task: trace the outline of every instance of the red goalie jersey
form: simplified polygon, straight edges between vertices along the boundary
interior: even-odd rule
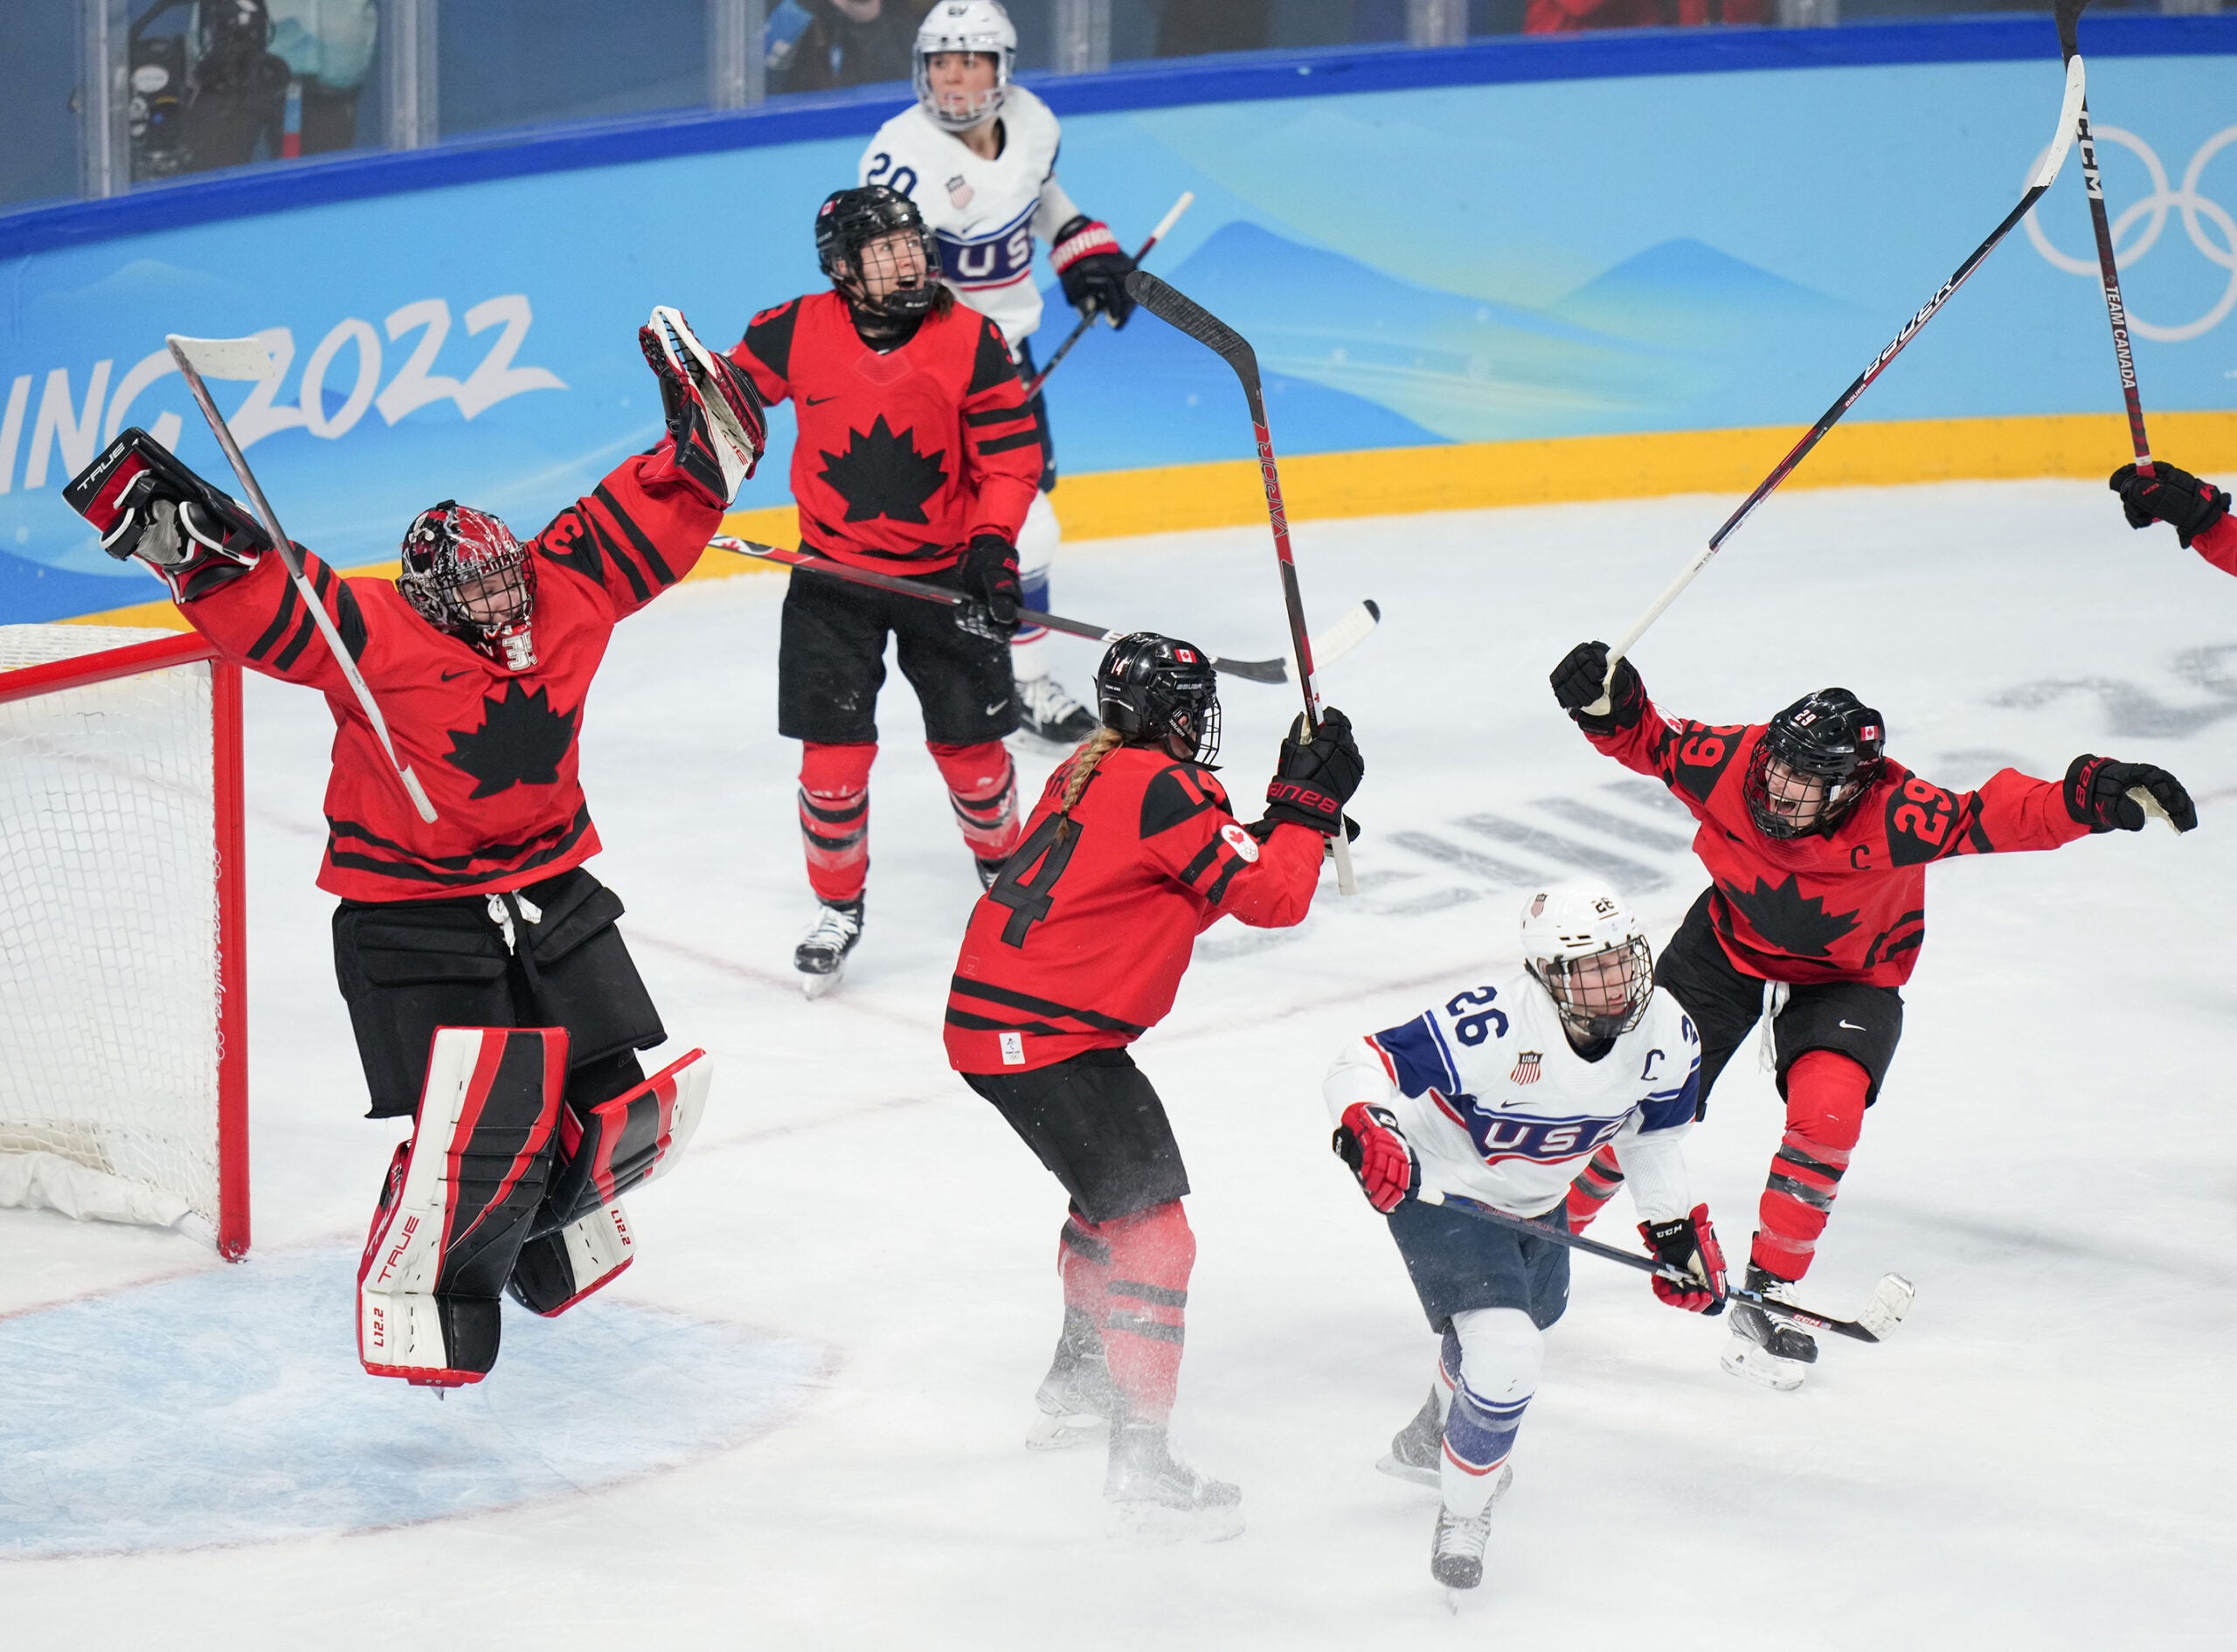
[[[1713,879],[1709,916],[1726,953],[1737,968],[1759,978],[1798,983],[1849,980],[1899,987],[1912,972],[1924,934],[1924,867],[1932,861],[1961,854],[2054,848],[2090,833],[2065,807],[2060,785],[2005,769],[1973,791],[1936,786],[1890,759],[1873,787],[1846,812],[1832,835],[1774,840],[1756,827],[1742,785],[1764,725],[1711,725],[1668,715],[1650,704],[1633,726],[1605,734],[1584,730],[1595,748],[1668,786],[1701,823],[1693,847]]]
[[[1227,914],[1255,928],[1288,928],[1306,916],[1325,854],[1320,833],[1295,824],[1276,824],[1263,844],[1236,820],[1212,771],[1144,746],[1122,746],[1105,753],[1071,812],[1074,832],[1060,842],[1058,812],[1073,762],[1054,772],[1004,873],[974,906],[947,1002],[945,1043],[952,1067],[968,1074],[1038,1068],[1090,1049],[1127,1046],[1169,1012],[1197,935]]]

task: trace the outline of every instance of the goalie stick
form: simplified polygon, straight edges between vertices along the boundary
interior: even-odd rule
[[[2103,290],[2137,472],[2145,476],[2154,474],[2132,351],[2130,323],[2122,294],[2114,243],[2085,97],[2076,115],[2076,144],[2095,234]],[[2077,20],[2088,0],[2056,0],[2055,15],[2062,56],[2070,64],[2077,59]]]
[[[1039,372],[1024,386],[1024,397],[1028,403],[1039,394],[1048,377],[1105,313],[1096,308],[1083,315]],[[1170,231],[1195,199],[1193,191],[1185,191],[1133,254],[1133,261],[1138,266]]]
[[[2008,233],[2021,222],[2057,177],[2076,132],[2084,90],[2084,61],[2076,55],[2068,60],[2060,114],[2051,146],[2019,203],[1834,402],[1724,522],[1641,616],[1610,655],[1606,684],[1612,684],[1617,666],[1749,515],[1797,467]]]
[[[975,600],[964,594],[906,577],[855,568],[810,552],[773,546],[728,535],[717,535],[709,542],[712,548],[954,608],[973,607]],[[1316,657],[1334,658],[1348,652],[1373,631],[1380,618],[1379,605],[1369,599],[1358,604],[1315,642]],[[1240,660],[1214,655],[1209,657],[1215,671],[1253,681],[1278,684],[1291,681],[1286,660]],[[1020,608],[1021,621],[1105,643],[1126,633],[1059,616]]]
[[[325,643],[359,703],[396,777],[423,822],[434,824],[439,817],[413,770],[398,757],[384,715],[317,593],[307,577],[301,556],[284,531],[204,382],[204,377],[260,382],[273,377],[274,365],[264,344],[255,337],[212,340],[169,335],[167,347],[247,495]]]
[[[1727,1286],[1726,1300],[1751,1305],[1811,1330],[1825,1331],[1866,1343],[1879,1343],[1907,1313],[1916,1294],[1908,1281],[1892,1272],[1880,1277],[1855,1320],[1841,1319],[1797,1307],[1742,1286]],[[1700,1286],[1697,1278],[1645,1257],[1468,1199],[1424,1188],[1411,1196],[1417,1200],[1507,1227],[1679,1283]]]
[[[1315,731],[1321,722],[1320,702],[1314,680],[1314,656],[1305,622],[1255,351],[1243,335],[1155,275],[1137,269],[1126,277],[1126,290],[1142,307],[1218,354],[1237,376],[1250,409],[1268,515],[1280,570],[1286,613],[1305,708],[1305,728]],[[1358,892],[1347,833],[1340,829],[1326,840],[1336,863],[1340,894],[1351,896]]]

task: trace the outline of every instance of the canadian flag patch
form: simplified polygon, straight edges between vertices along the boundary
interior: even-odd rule
[[[1259,858],[1260,850],[1257,841],[1238,823],[1230,820],[1221,826],[1220,836],[1246,863],[1255,863]]]
[[[1541,1075],[1541,1064],[1543,1053],[1526,1050],[1519,1054],[1514,1066],[1510,1074],[1511,1082],[1519,1084],[1529,1084],[1537,1082]]]

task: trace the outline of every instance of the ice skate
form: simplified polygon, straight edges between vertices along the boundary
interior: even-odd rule
[[[1052,676],[1047,674],[1016,681],[1021,717],[1020,732],[1048,743],[1070,749],[1096,732],[1098,726],[1097,716],[1074,699]]]
[[[1038,1451],[1066,1448],[1080,1444],[1101,1431],[1116,1414],[1117,1402],[1099,1333],[1091,1317],[1081,1310],[1068,1308],[1054,1359],[1035,1397],[1038,1414],[1025,1439],[1028,1448]]]
[[[991,888],[1008,864],[1008,856],[994,857],[975,857],[976,868],[983,888]]]
[[[1174,1455],[1163,1426],[1123,1422],[1113,1428],[1105,1490],[1120,1530],[1146,1535],[1218,1541],[1237,1537],[1243,1529],[1239,1488],[1202,1476]]]
[[[1484,1510],[1474,1517],[1460,1517],[1441,1505],[1434,1531],[1430,1570],[1435,1581],[1452,1590],[1475,1589],[1481,1583],[1484,1552],[1487,1540],[1492,1511],[1513,1482],[1512,1466],[1505,1466]]]
[[[1798,1389],[1818,1353],[1814,1338],[1789,1322],[1776,1317],[1750,1304],[1735,1302],[1731,1305],[1732,1335],[1720,1360],[1724,1370],[1781,1393]],[[1783,1303],[1794,1302],[1793,1287],[1751,1263],[1747,1270],[1747,1288]]]
[[[1390,1450],[1377,1462],[1376,1469],[1386,1475],[1434,1489],[1440,1485],[1443,1429],[1443,1419],[1437,1393],[1433,1388],[1419,1414],[1392,1439]]]
[[[804,992],[810,1000],[822,997],[840,983],[848,958],[859,939],[863,924],[864,903],[860,897],[851,901],[822,903],[814,924],[795,950],[794,966],[801,975]]]

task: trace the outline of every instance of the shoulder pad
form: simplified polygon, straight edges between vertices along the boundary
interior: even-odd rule
[[[1224,807],[1227,800],[1222,788],[1210,771],[1191,762],[1171,761],[1151,778],[1144,791],[1139,834],[1146,839],[1168,830],[1208,810]]]
[[[972,377],[966,394],[977,395],[1017,379],[1016,368],[1001,328],[988,316],[959,302],[952,314],[976,317],[980,329],[975,349]]]

